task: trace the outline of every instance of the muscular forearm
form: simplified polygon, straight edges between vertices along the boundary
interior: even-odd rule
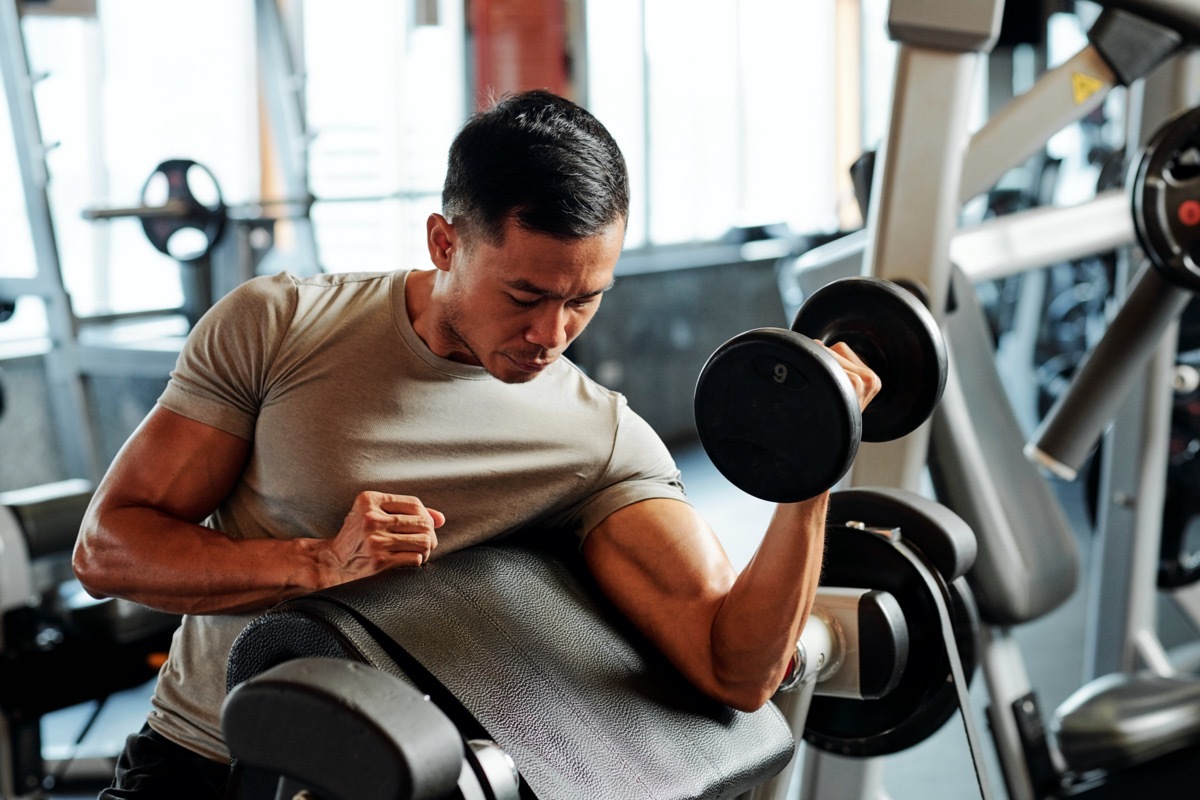
[[[292,597],[398,567],[422,565],[437,546],[436,528],[444,524],[445,516],[410,496],[364,491],[357,496],[339,531],[301,531],[291,538],[233,538],[147,504],[102,497],[87,514],[74,555],[74,568],[83,585],[94,594],[122,597],[172,613],[234,613],[260,610]]]
[[[89,514],[74,552],[74,568],[85,589],[96,595],[120,597],[172,613],[231,613],[260,610],[278,602],[328,585],[328,577],[321,574],[320,540],[308,538],[292,539],[233,539],[221,532],[175,519],[151,508],[128,506]]]
[[[778,506],[765,535],[753,558],[737,577],[713,619],[711,652],[713,675],[730,704],[745,708],[758,707],[772,696],[785,674],[797,640],[812,608],[820,577],[824,545],[825,517],[828,501],[827,493],[806,502]]]

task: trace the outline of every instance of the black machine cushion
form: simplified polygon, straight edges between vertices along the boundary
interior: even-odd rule
[[[788,723],[771,703],[753,714],[736,711],[699,693],[607,604],[586,576],[544,550],[518,546],[487,546],[461,551],[420,568],[396,570],[286,602],[251,623],[232,648],[228,676],[231,687],[291,658],[315,655],[358,659],[410,681],[433,698],[467,736],[492,738],[512,757],[522,776],[524,793],[547,800],[565,798],[594,800],[733,798],[776,774],[790,761],[795,745]]]

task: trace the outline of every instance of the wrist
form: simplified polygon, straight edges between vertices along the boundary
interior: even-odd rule
[[[335,573],[335,562],[330,547],[330,540],[304,537],[291,540],[297,545],[300,555],[296,568],[292,573],[295,587],[305,592],[316,591],[340,582],[332,577]]]

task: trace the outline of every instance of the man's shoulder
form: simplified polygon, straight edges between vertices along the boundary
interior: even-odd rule
[[[390,285],[393,279],[404,276],[408,271],[361,271],[357,272],[323,272],[306,275],[298,275],[288,272],[282,272],[276,277],[288,280],[298,287],[328,288],[349,287],[357,285],[370,285],[385,284]]]
[[[600,383],[583,368],[567,357],[562,356],[556,375],[558,385],[557,390],[569,396],[577,397],[584,404],[616,411],[627,405],[625,395]]]
[[[403,273],[393,272],[359,272],[299,274],[288,271],[282,271],[271,275],[256,276],[239,285],[231,294],[242,304],[295,307],[309,305],[324,306],[341,302],[348,302],[364,294],[377,293],[384,297],[390,292],[394,279],[402,279]]]

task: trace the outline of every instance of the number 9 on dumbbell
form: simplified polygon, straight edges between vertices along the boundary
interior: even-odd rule
[[[732,483],[753,496],[774,502],[795,502],[813,497],[836,484],[850,469],[862,440],[877,442],[900,438],[916,429],[933,413],[945,386],[947,363],[944,341],[936,321],[915,294],[895,283],[872,277],[855,277],[834,281],[811,295],[801,307],[790,329],[760,328],[737,335],[718,348],[700,371],[694,399],[696,423],[701,442],[716,468]],[[881,379],[883,389],[862,413],[854,390],[840,363],[822,346],[844,341]]]

